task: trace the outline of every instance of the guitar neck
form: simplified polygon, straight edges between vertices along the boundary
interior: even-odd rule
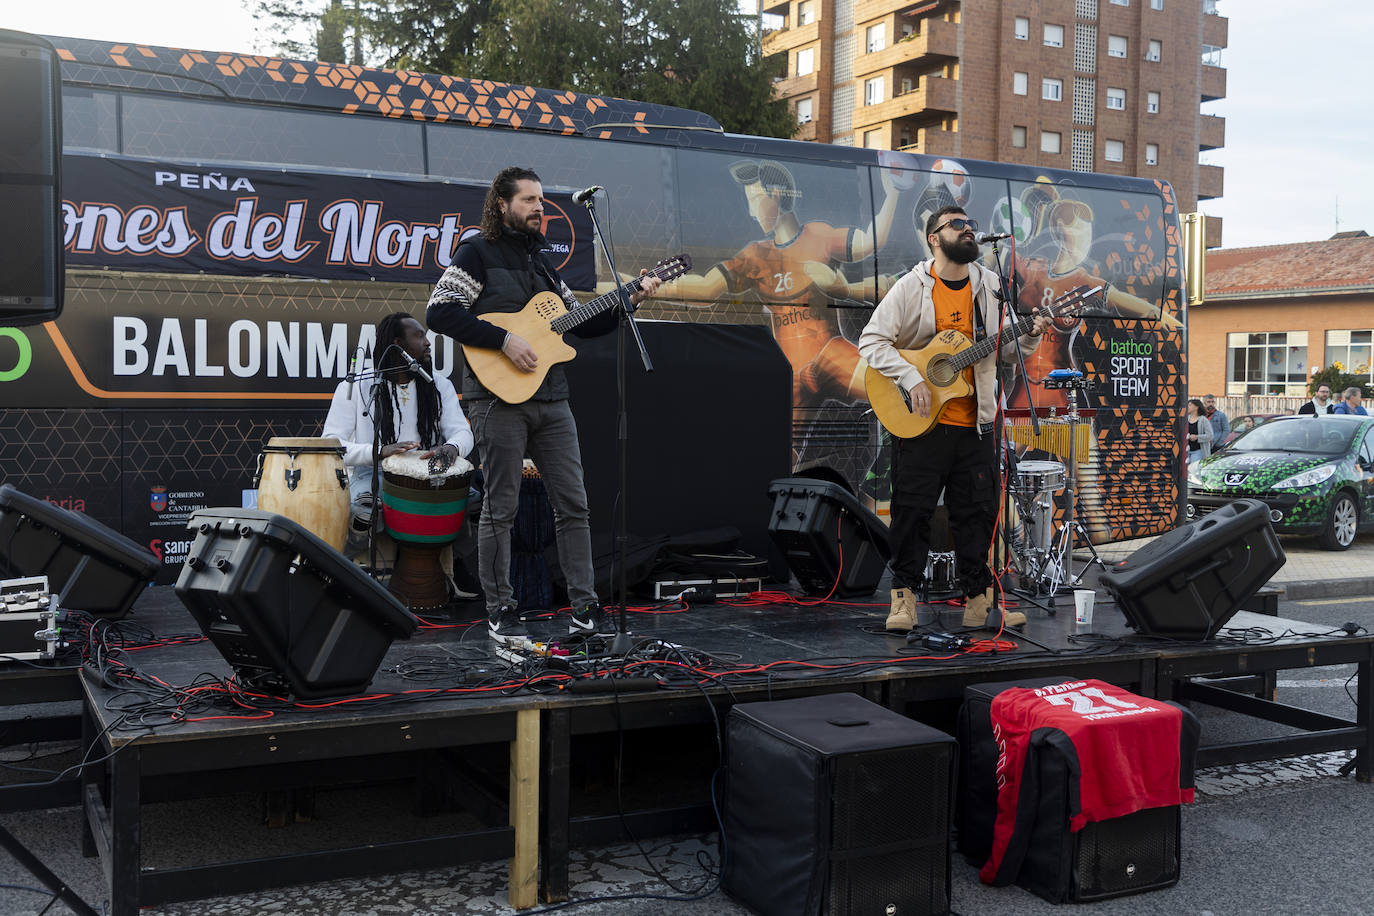
[[[996,338],[985,338],[952,358],[950,362],[953,367],[960,371],[992,353],[1008,342],[1015,340],[1029,331],[1034,324],[1035,314],[1023,317],[1008,327],[1003,328]]]
[[[1090,288],[1085,285],[1070,290],[1048,307],[1039,308],[1002,329],[996,338],[986,338],[961,352],[950,361],[952,366],[960,371],[992,353],[1008,342],[1016,340],[1032,329],[1036,316],[1042,313],[1052,317],[1071,312],[1084,301],[1101,291],[1101,286]]]
[[[556,333],[563,334],[615,306],[619,300],[619,289],[616,289],[595,298],[573,309],[551,322],[550,327]],[[637,277],[623,285],[629,295],[642,289],[642,281],[645,277]],[[658,271],[652,271],[647,276],[657,275]]]

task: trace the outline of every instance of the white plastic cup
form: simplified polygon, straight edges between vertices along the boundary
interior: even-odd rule
[[[1094,600],[1095,594],[1093,590],[1083,589],[1074,590],[1075,616],[1076,623],[1082,625],[1091,625],[1092,621]]]

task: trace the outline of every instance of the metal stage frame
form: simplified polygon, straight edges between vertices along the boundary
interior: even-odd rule
[[[574,765],[588,740],[643,729],[708,725],[721,720],[733,703],[850,691],[937,726],[970,683],[1050,676],[1098,678],[1155,698],[1205,703],[1301,730],[1298,734],[1209,747],[1204,730],[1199,766],[1353,748],[1353,769],[1360,782],[1374,781],[1374,634],[1282,638],[1261,644],[1168,642],[1132,636],[1109,601],[1100,600],[1094,635],[1082,642],[1071,615],[1048,616],[1032,608],[1021,649],[968,659],[898,660],[908,642],[882,633],[886,604],[748,607],[702,606],[675,615],[630,616],[636,638],[656,638],[718,656],[733,653],[747,663],[822,657],[831,665],[863,655],[880,662],[849,674],[785,671],[750,681],[624,692],[478,694],[360,709],[347,705],[280,713],[267,720],[187,722],[114,731],[122,694],[90,677],[79,678],[84,699],[84,742],[92,764],[82,774],[83,850],[102,858],[113,916],[133,916],[139,907],[360,874],[439,867],[469,861],[511,858],[509,900],[517,909],[568,898],[568,850],[622,839],[621,816],[587,813],[573,784]],[[473,800],[482,825],[474,830],[375,844],[360,836],[342,848],[264,857],[246,849],[236,860],[162,869],[143,862],[146,805],[176,797],[249,787],[257,790],[311,787],[365,772],[412,773],[418,781],[437,777],[462,783],[460,796]],[[1357,665],[1356,717],[1349,719],[1278,704],[1271,695],[1274,671],[1343,664]],[[689,798],[664,785],[624,816],[638,836],[715,829],[707,772],[702,772],[702,791]],[[484,634],[426,630],[392,646],[370,690],[375,694],[417,689],[390,669],[425,649],[491,647]],[[199,673],[230,670],[208,642],[138,652],[140,668],[171,683],[187,683]],[[141,625],[185,632],[190,620],[168,589],[151,589],[135,610]],[[484,787],[454,762],[479,745],[500,748],[508,778]],[[1307,631],[1309,624],[1242,611],[1230,622],[1237,628]],[[957,629],[961,609],[945,607],[943,628]],[[533,628],[562,629],[564,618],[533,622]]]

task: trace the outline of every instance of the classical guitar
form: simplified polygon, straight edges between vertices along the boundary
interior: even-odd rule
[[[937,423],[948,402],[955,398],[973,395],[973,388],[964,376],[963,370],[1031,330],[1036,314],[1043,314],[1053,318],[1076,316],[1103,290],[1102,286],[1089,287],[1085,285],[1074,288],[1050,304],[1037,309],[1004,328],[996,338],[990,337],[975,343],[959,331],[949,329],[938,332],[928,344],[919,350],[898,350],[899,355],[917,369],[930,388],[932,401],[929,415],[924,417],[914,410],[907,393],[897,382],[870,366],[865,372],[865,389],[874,412],[888,432],[900,438],[915,438],[928,433]]]
[[[618,304],[619,291],[613,290],[569,310],[557,292],[544,292],[533,296],[520,311],[511,313],[484,313],[482,319],[526,339],[538,356],[538,365],[529,373],[518,369],[501,350],[462,345],[467,364],[482,384],[503,401],[514,404],[526,401],[537,391],[549,371],[554,365],[572,360],[576,355],[575,349],[563,341],[562,335]],[[691,269],[693,260],[685,253],[659,262],[645,275],[623,284],[628,293],[638,292],[647,276],[654,276],[665,282],[677,278]]]

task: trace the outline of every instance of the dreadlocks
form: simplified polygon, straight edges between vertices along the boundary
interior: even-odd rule
[[[375,424],[380,431],[383,446],[397,441],[396,418],[399,414],[397,387],[394,381],[396,372],[408,366],[408,358],[398,342],[403,336],[403,322],[414,318],[406,312],[396,312],[385,317],[377,325],[374,346],[374,365],[385,381],[378,403]],[[433,383],[411,372],[417,399],[417,426],[422,448],[431,449],[443,444],[445,440],[441,432],[442,407],[438,392]]]
[[[531,169],[513,166],[504,169],[497,175],[487,192],[484,202],[481,225],[481,236],[489,241],[499,238],[504,220],[501,205],[502,201],[509,202],[516,194],[517,184],[520,180],[541,181],[538,175]]]

